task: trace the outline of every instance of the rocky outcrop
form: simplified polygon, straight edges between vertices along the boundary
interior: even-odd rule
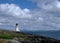
[[[60,43],[60,40],[59,40],[52,38],[41,36],[40,36],[29,34],[24,33],[20,32],[8,31],[0,31],[0,43]]]

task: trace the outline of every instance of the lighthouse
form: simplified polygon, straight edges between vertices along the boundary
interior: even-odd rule
[[[19,28],[18,22],[17,24],[16,22],[16,27],[15,31],[18,32],[20,31]]]

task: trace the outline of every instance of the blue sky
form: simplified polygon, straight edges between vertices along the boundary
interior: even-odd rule
[[[18,23],[19,23],[19,26],[20,30],[25,30],[32,31],[45,30],[60,30],[60,1],[58,0],[0,0],[0,28],[11,30],[14,30],[15,28],[15,24]]]
[[[1,5],[3,3],[11,3],[9,4],[13,3],[19,5],[22,9],[25,8],[33,9],[37,8],[36,3],[31,2],[33,1],[23,0],[2,0],[0,1]]]

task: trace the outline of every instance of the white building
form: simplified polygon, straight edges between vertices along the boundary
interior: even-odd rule
[[[18,22],[17,24],[16,22],[16,27],[15,31],[18,32],[20,31],[19,28]]]

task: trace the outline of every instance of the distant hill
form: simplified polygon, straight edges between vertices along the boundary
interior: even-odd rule
[[[34,34],[29,34],[21,32],[18,32],[6,30],[0,30],[0,43],[60,43],[60,40],[55,39],[53,38],[41,36],[33,35]]]

